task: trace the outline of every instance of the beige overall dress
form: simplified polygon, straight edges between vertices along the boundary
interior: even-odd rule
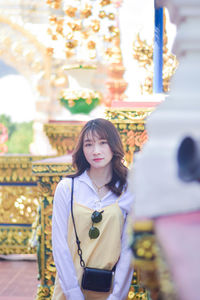
[[[93,225],[100,230],[100,236],[96,239],[89,239],[89,230],[92,225],[91,216],[94,210],[91,209],[81,204],[74,202],[73,210],[76,228],[79,239],[81,242],[80,247],[81,245],[83,259],[87,267],[99,268],[111,270],[115,265],[119,259],[121,247],[121,238],[124,221],[123,215],[117,200],[116,202],[101,209],[101,212],[103,209],[102,221]],[[71,215],[70,214],[68,230],[68,244],[76,271],[79,284],[81,287],[81,284],[83,269],[80,265],[80,259],[77,253],[77,247]],[[112,291],[106,293],[82,290],[83,293],[86,300],[106,300]],[[67,300],[61,288],[58,277],[56,276],[54,291],[54,294],[52,300]]]

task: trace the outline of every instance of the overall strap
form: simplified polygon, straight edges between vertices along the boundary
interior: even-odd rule
[[[74,217],[73,212],[73,199],[74,183],[74,178],[72,177],[71,193],[71,212],[72,220],[74,228],[76,239],[76,241],[78,249],[77,251],[80,258],[80,263],[81,267],[85,268],[85,263],[82,257],[82,249],[80,247],[80,243],[81,243],[78,237],[76,229]]]
[[[76,239],[76,241],[78,249],[77,251],[80,258],[80,263],[81,267],[85,268],[85,263],[82,257],[82,250],[80,246],[80,242],[81,243],[78,237],[76,228],[75,223],[73,212],[73,200],[74,196],[73,198],[74,186],[74,179],[72,176],[71,192],[71,212],[72,220],[74,228]],[[116,268],[117,263],[116,263],[112,270],[112,272],[114,272]]]

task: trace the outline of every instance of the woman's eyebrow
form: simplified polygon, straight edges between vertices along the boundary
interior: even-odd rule
[[[86,143],[84,142],[92,142],[95,140],[88,138],[87,138],[82,142]],[[106,141],[108,140],[105,138],[99,138],[98,136],[98,140],[103,141],[101,140]]]

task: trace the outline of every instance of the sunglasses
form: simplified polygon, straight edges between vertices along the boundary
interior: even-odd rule
[[[93,226],[95,222],[96,223],[99,223],[102,219],[102,213],[105,211],[97,212],[99,211],[94,211],[91,216],[92,224],[92,225],[89,231],[89,235],[90,239],[94,239],[98,238],[98,237],[100,233],[99,229],[98,228]]]

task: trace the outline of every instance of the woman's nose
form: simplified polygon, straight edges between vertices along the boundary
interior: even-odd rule
[[[99,154],[100,152],[99,145],[97,144],[95,144],[93,150],[94,155],[95,154]]]

